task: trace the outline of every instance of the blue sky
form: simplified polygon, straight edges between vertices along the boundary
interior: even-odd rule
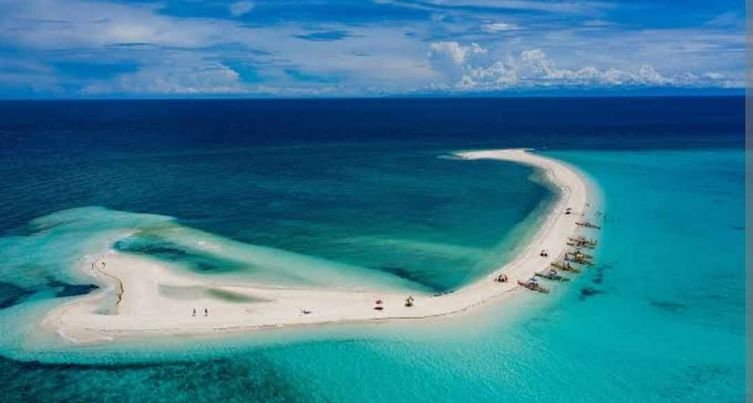
[[[607,92],[654,90],[734,89],[744,87],[744,2],[725,0],[636,0],[628,1],[598,0],[348,0],[330,1],[252,0],[248,1],[190,0],[0,0],[0,98],[141,97],[204,97],[227,96],[272,97],[501,94],[586,91]]]

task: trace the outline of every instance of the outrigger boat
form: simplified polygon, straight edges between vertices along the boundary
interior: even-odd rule
[[[553,262],[552,261],[551,266],[556,268],[557,269],[567,272],[576,273],[580,273],[580,270],[570,265],[569,262],[561,263],[563,262]]]
[[[517,283],[521,286],[532,291],[547,294],[545,293],[549,293],[549,290],[539,285],[535,277],[533,277],[527,281],[522,281],[518,280]]]
[[[584,222],[576,222],[576,225],[582,226],[584,227],[596,229],[600,229],[601,227],[587,221],[582,221]]]
[[[577,252],[570,252],[565,254],[564,261],[571,262],[587,266],[590,266],[594,264],[591,258],[587,257],[583,253]]]
[[[593,256],[582,252],[578,250],[574,250],[576,251],[566,252],[566,256],[567,255],[571,256],[571,258],[579,259],[592,260]]]
[[[588,245],[595,246],[597,245],[597,241],[595,240],[590,239],[586,238],[583,236],[579,236],[575,237],[569,237],[568,239],[573,242],[579,243],[583,243]]]
[[[583,258],[567,258],[566,256],[565,260],[571,262],[579,264],[585,266],[591,266],[594,264],[593,261]]]
[[[590,243],[585,241],[579,240],[572,240],[565,243],[569,246],[575,247],[592,249],[595,247],[595,243]]]
[[[547,271],[542,273],[540,272],[535,273],[534,275],[548,280],[557,281],[563,281],[561,282],[569,281],[570,279],[561,275],[558,274],[556,270],[551,269]]]

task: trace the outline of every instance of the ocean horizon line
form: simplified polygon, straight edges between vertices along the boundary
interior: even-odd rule
[[[462,100],[485,99],[600,99],[623,98],[664,98],[671,99],[694,98],[746,98],[745,88],[723,89],[716,89],[699,90],[656,92],[649,91],[645,92],[616,91],[612,92],[587,91],[579,92],[546,92],[502,94],[498,93],[442,94],[401,94],[389,95],[295,96],[259,95],[207,94],[178,96],[172,95],[159,96],[155,95],[99,96],[74,96],[52,97],[48,96],[30,97],[6,97],[0,98],[0,102],[49,101],[216,101],[226,100],[231,101],[300,101],[375,100]]]

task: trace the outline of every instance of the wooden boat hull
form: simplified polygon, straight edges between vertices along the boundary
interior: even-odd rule
[[[592,240],[587,239],[584,237],[570,237],[567,239],[571,242],[578,244],[582,244],[587,246],[594,247],[596,246],[597,242]]]
[[[530,283],[519,281],[517,281],[518,285],[519,285],[531,291],[542,293],[546,294],[549,293],[549,290],[545,288],[538,285],[533,285]]]
[[[562,264],[556,262],[552,262],[554,263],[551,263],[551,266],[555,268],[566,272],[579,273],[581,272],[578,268],[568,267]]]
[[[553,281],[565,282],[570,280],[570,279],[563,276],[558,275],[554,276],[551,276],[547,274],[537,273],[534,274],[534,275],[541,278],[548,280]]]
[[[594,249],[594,246],[592,245],[580,243],[572,242],[567,242],[566,244],[569,246],[579,248]]]

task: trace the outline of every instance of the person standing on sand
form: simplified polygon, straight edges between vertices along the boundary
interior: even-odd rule
[[[204,310],[204,316],[207,317],[208,315],[208,310],[206,307]]]
[[[192,314],[193,317],[196,317],[196,313],[197,313],[195,308],[194,307]]]

